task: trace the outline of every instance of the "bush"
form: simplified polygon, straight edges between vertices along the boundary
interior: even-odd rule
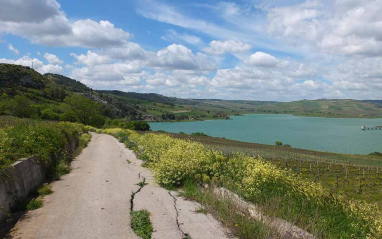
[[[43,204],[42,200],[38,199],[33,199],[27,204],[26,209],[29,210],[35,210],[42,207],[43,205]]]
[[[284,144],[280,141],[276,141],[275,144],[277,146],[282,146]]]
[[[79,120],[75,114],[71,112],[65,112],[61,114],[60,117],[60,121],[76,122],[79,122]]]
[[[4,172],[12,163],[21,158],[25,157],[36,156],[39,160],[41,162],[48,166],[53,166],[52,156],[54,155],[58,158],[65,158],[67,153],[64,149],[64,147],[69,141],[79,137],[79,133],[87,129],[82,125],[70,123],[58,122],[45,122],[29,120],[30,121],[20,121],[14,125],[0,129],[0,174]]]
[[[46,109],[44,109],[41,113],[41,118],[47,120],[58,120],[60,119],[60,115],[53,110],[54,109],[48,108]]]
[[[208,135],[202,132],[195,132],[190,134],[193,136],[208,136]]]
[[[33,113],[35,113],[35,110],[32,105],[32,101],[28,98],[24,96],[16,95],[14,98],[6,102],[5,107],[6,108],[10,111],[13,116],[24,118],[28,118],[32,116]]]
[[[380,152],[373,152],[368,155],[374,156],[377,156],[382,157],[382,153]]]
[[[93,115],[89,117],[89,119],[88,124],[97,128],[101,128],[105,123],[105,119],[102,115],[96,114],[98,115]]]
[[[125,127],[126,129],[142,131],[148,131],[150,130],[150,126],[147,122],[139,121],[129,121],[131,122],[126,122]]]
[[[49,195],[53,193],[53,190],[52,190],[50,185],[46,184],[44,185],[40,188],[38,190],[38,194],[43,197],[44,196]]]

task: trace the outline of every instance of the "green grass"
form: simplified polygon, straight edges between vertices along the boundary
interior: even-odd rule
[[[146,180],[146,178],[143,178],[143,181],[139,182],[137,185],[141,187],[143,187],[147,185]]]
[[[38,194],[42,197],[43,197],[47,195],[49,195],[53,193],[53,190],[52,190],[50,185],[48,184],[44,184],[43,186],[38,189]]]
[[[201,213],[206,215],[208,213],[207,209],[201,206],[196,210],[194,211],[197,213]]]
[[[76,156],[80,154],[84,148],[86,148],[88,144],[91,140],[92,136],[90,133],[84,133],[79,136],[79,143],[75,153],[74,152],[74,156]]]
[[[153,230],[153,227],[150,220],[150,213],[146,210],[142,210],[140,211],[132,211],[131,214],[131,227],[137,235],[144,239],[151,239],[152,234]]]
[[[33,199],[27,204],[26,209],[29,210],[35,210],[42,207],[43,205],[43,204],[42,200],[38,199]]]

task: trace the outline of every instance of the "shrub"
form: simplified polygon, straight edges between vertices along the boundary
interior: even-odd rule
[[[277,141],[276,140],[275,145],[280,146],[284,145],[283,144],[281,141]]]
[[[190,134],[193,136],[208,136],[208,135],[202,132],[195,132]]]
[[[100,128],[105,124],[105,119],[102,115],[96,114],[97,115],[93,115],[89,117],[89,119],[88,124],[95,127]]]
[[[373,152],[368,155],[374,156],[377,156],[382,157],[382,153],[380,152]]]
[[[58,122],[45,122],[28,120],[30,121],[18,121],[14,125],[0,129],[0,174],[4,172],[12,163],[21,158],[25,157],[36,156],[40,161],[46,165],[52,165],[52,156],[56,155],[56,158],[64,158],[67,153],[64,149],[64,147],[68,142],[74,138],[78,138],[80,132],[86,130],[83,125],[70,123]]]
[[[142,131],[148,131],[150,130],[150,126],[147,122],[139,121],[129,121],[131,122],[126,122],[125,127],[126,129]]]
[[[29,210],[35,210],[42,207],[43,205],[43,204],[42,200],[38,199],[33,199],[27,204],[26,209]]]
[[[53,190],[52,190],[50,185],[46,184],[44,185],[40,188],[38,190],[38,194],[43,197],[43,196],[52,194],[53,192]]]

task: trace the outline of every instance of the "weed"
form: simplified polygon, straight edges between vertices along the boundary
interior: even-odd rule
[[[143,178],[143,181],[139,182],[137,185],[141,187],[145,187],[143,186],[147,185],[146,180],[147,179]]]
[[[68,160],[62,159],[58,162],[58,163],[56,167],[55,166],[55,170],[54,179],[56,180],[60,180],[61,177],[66,174],[70,173],[71,170],[70,163],[66,161]]]
[[[79,144],[74,155],[75,156],[79,155],[82,151],[88,144],[91,141],[92,135],[88,133],[83,133],[79,138]]]
[[[200,206],[197,210],[194,211],[197,213],[201,213],[206,215],[208,212],[204,207]]]
[[[43,204],[42,200],[38,199],[33,199],[27,204],[26,209],[29,210],[35,210],[42,207],[43,205]]]
[[[12,214],[8,212],[5,211],[4,206],[1,206],[0,208],[0,212],[1,210],[2,212],[5,216],[6,217],[6,221],[8,222],[12,221]]]
[[[47,195],[49,195],[53,193],[53,190],[52,190],[50,185],[48,184],[44,184],[43,186],[38,189],[38,194],[42,197],[43,197]]]
[[[132,211],[131,214],[131,227],[137,235],[143,238],[144,239],[151,239],[151,236],[153,231],[153,227],[150,220],[150,213],[146,210],[143,210],[139,211]]]

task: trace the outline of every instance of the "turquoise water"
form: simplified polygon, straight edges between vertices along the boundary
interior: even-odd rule
[[[287,115],[253,114],[242,116],[231,116],[232,120],[217,120],[194,122],[178,122],[150,123],[151,129],[155,131],[162,130],[169,132],[178,133],[182,131],[188,134],[194,132],[202,132],[215,137],[224,137],[230,139],[242,141],[274,145],[275,141],[281,141],[285,144],[289,144],[293,147],[323,151],[354,154],[366,154],[376,151],[382,152],[382,130],[361,130],[361,125],[372,126],[382,125],[382,119],[348,119],[309,117],[303,117]]]

